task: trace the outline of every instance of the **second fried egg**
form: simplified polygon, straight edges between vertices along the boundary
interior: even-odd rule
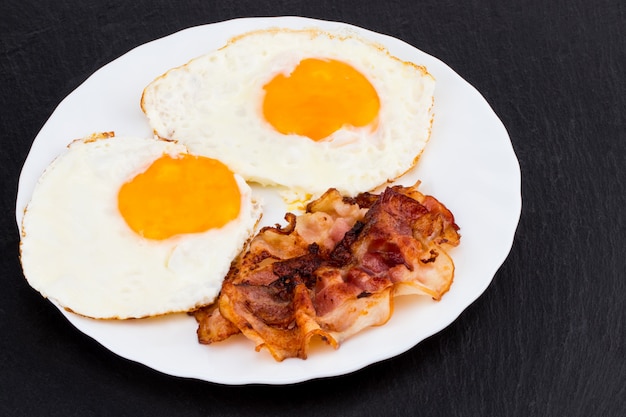
[[[106,319],[138,318],[190,310],[211,303],[218,294],[230,264],[253,233],[260,216],[260,208],[253,198],[249,186],[219,161],[189,154],[184,146],[174,142],[152,139],[99,135],[70,143],[66,152],[53,161],[40,178],[24,214],[20,250],[24,275],[31,286],[66,309],[87,317]]]
[[[235,38],[222,48],[165,73],[145,88],[141,105],[155,133],[162,137],[177,140],[189,147],[191,152],[219,159],[247,180],[266,185],[280,185],[301,195],[318,195],[332,187],[347,195],[368,191],[403,174],[414,165],[429,139],[432,120],[434,80],[425,68],[393,57],[381,46],[346,33],[331,33],[315,30],[276,30],[252,32]]]

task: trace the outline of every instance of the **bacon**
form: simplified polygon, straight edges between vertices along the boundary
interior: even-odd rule
[[[240,332],[255,343],[257,351],[266,348],[278,362],[293,357],[306,359],[311,338],[318,336],[336,349],[345,339],[367,327],[384,324],[393,312],[393,297],[403,294],[427,295],[438,301],[449,289],[454,275],[454,263],[445,250],[459,244],[460,238],[452,213],[433,197],[418,193],[416,187],[389,187],[381,195],[365,193],[353,198],[344,198],[333,188],[308,205],[306,213],[297,217],[289,212],[286,216],[287,226],[264,227],[251,241],[246,251],[236,260],[224,282],[216,307],[203,308],[194,313],[199,324],[198,337],[201,343],[214,343]]]

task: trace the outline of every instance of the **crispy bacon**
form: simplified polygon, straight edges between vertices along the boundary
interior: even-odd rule
[[[257,351],[266,348],[278,362],[291,357],[306,359],[311,338],[317,335],[335,348],[348,337],[367,327],[384,324],[391,316],[394,296],[402,294],[422,294],[437,300],[450,288],[454,273],[454,263],[444,249],[458,245],[460,238],[452,213],[433,197],[419,193],[416,187],[389,187],[381,195],[365,193],[355,198],[344,198],[333,188],[308,205],[306,213],[299,216],[287,213],[287,226],[265,227],[253,238],[245,252],[235,261],[224,283],[216,306],[200,309],[194,313],[199,324],[198,337],[201,343],[214,343],[240,332],[255,343]]]

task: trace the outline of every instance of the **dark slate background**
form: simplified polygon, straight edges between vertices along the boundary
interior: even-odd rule
[[[619,0],[537,0],[311,1],[127,1],[65,0],[61,1],[3,0],[0,4],[0,154],[2,202],[0,286],[0,416],[246,416],[259,415],[326,416],[626,416],[625,280],[626,266],[626,162],[626,3]],[[140,44],[191,26],[242,16],[295,15],[341,21],[395,36],[444,61],[481,92],[507,127],[522,169],[523,210],[512,252],[485,293],[450,326],[400,356],[344,376],[286,386],[225,386],[167,376],[115,356],[67,323],[57,310],[26,285],[18,260],[18,233],[14,218],[17,179],[33,138],[61,100],[100,67]]]

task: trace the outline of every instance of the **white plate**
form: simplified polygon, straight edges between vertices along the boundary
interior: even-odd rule
[[[60,309],[74,326],[116,354],[168,374],[227,384],[246,384],[253,383],[284,384],[348,373],[404,352],[453,322],[487,287],[510,251],[521,210],[520,169],[505,128],[481,95],[444,63],[397,39],[345,24],[294,17],[240,19],[191,28],[138,47],[100,69],[62,101],[36,137],[21,174],[16,206],[16,217],[20,228],[24,208],[29,200],[38,177],[53,158],[62,152],[70,140],[101,131],[115,131],[118,135],[151,136],[151,131],[139,106],[142,89],[156,77],[171,68],[223,45],[230,37],[254,29],[271,27],[347,29],[386,46],[394,56],[426,66],[436,79],[435,118],[431,139],[416,168],[399,181],[410,185],[417,179],[422,180],[421,192],[437,196],[454,214],[462,232],[461,245],[451,252],[456,266],[455,282],[440,302],[414,296],[398,299],[393,317],[386,325],[366,330],[346,341],[336,351],[322,344],[315,345],[307,360],[290,359],[278,364],[267,351],[255,352],[252,342],[240,336],[209,346],[197,344],[195,319],[182,314],[153,319],[116,322],[85,319]],[[267,224],[282,220],[283,208],[278,206],[264,219]]]

